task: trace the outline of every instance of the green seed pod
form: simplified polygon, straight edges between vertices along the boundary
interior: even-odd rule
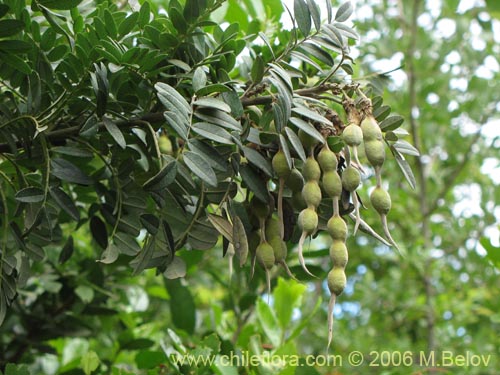
[[[259,218],[264,219],[268,217],[270,213],[271,208],[269,204],[263,202],[256,198],[253,198],[251,202],[251,208],[253,213]]]
[[[334,240],[330,247],[329,252],[330,258],[333,264],[334,268],[343,268],[347,265],[348,259],[348,251],[346,246],[344,242],[340,240]]]
[[[318,223],[318,216],[315,210],[311,208],[307,208],[303,210],[299,213],[298,219],[298,223],[301,230],[307,234],[311,234],[316,230]]]
[[[381,167],[385,160],[385,146],[383,142],[379,140],[371,140],[364,143],[365,152],[366,156],[371,165],[375,167]]]
[[[304,179],[301,173],[295,168],[293,168],[285,182],[285,183],[293,192],[300,191],[301,191],[304,185]]]
[[[257,259],[264,269],[268,270],[272,268],[275,262],[274,253],[272,246],[267,242],[263,242],[257,247],[256,252]]]
[[[302,144],[306,149],[310,149],[318,144],[319,142],[317,139],[311,136],[307,133],[305,132],[301,129],[299,129],[298,134],[298,136]]]
[[[302,195],[302,192],[300,191],[296,191],[292,193],[292,206],[297,210],[301,210],[307,207],[307,205]]]
[[[355,124],[350,124],[344,129],[342,134],[342,138],[347,145],[350,146],[359,146],[363,140],[363,133],[360,126],[359,126]]]
[[[387,215],[391,208],[391,199],[389,193],[381,187],[376,187],[370,195],[370,201],[375,210],[381,215]]]
[[[361,176],[358,170],[351,166],[349,166],[343,171],[342,176],[342,185],[344,189],[350,192],[355,191],[358,187],[360,184],[361,180]]]
[[[322,181],[324,190],[329,197],[340,197],[342,190],[342,184],[341,179],[336,170],[332,170],[324,173]]]
[[[331,293],[336,295],[337,296],[338,296],[342,293],[345,288],[346,284],[346,276],[343,268],[335,267],[329,272],[328,277],[328,286]]]
[[[277,236],[270,237],[269,244],[272,246],[274,254],[275,262],[276,264],[285,260],[287,255],[287,249],[286,245],[284,241],[280,239],[279,235]]]
[[[321,150],[318,155],[318,162],[320,166],[321,169],[324,173],[328,171],[334,171],[337,169],[338,161],[335,153],[332,151],[326,146],[321,149]]]
[[[287,178],[290,174],[291,170],[288,165],[285,154],[282,150],[279,150],[274,156],[272,159],[272,165],[273,169],[278,177],[281,178]]]
[[[308,157],[305,162],[302,169],[303,175],[306,181],[312,181],[310,180],[319,181],[321,176],[321,172],[319,164],[313,157]]]
[[[339,216],[333,216],[328,220],[327,225],[327,229],[332,239],[336,240],[345,241],[347,237],[348,230],[346,222]]]
[[[271,217],[266,220],[265,229],[266,240],[272,238],[276,236],[280,237],[280,226],[279,221],[276,217]]]
[[[361,127],[360,125],[363,135],[363,141],[366,142],[373,140],[382,140],[382,132],[378,124],[373,116],[367,116],[361,123]]]
[[[322,196],[321,195],[321,190],[317,182],[315,181],[307,181],[302,190],[302,196],[304,200],[308,207],[313,207],[317,208],[319,205],[321,201]]]

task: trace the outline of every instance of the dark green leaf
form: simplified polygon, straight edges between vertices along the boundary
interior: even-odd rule
[[[65,193],[61,188],[57,187],[51,187],[49,190],[51,196],[55,201],[73,220],[78,221],[80,220],[80,214],[78,209],[73,201],[70,196]]]
[[[141,223],[148,232],[153,235],[156,235],[158,232],[160,221],[157,217],[151,214],[147,213],[142,215],[141,214],[140,219]]]
[[[150,6],[148,1],[145,1],[142,5],[140,9],[138,21],[138,24],[142,27],[149,23],[150,17]]]
[[[35,261],[42,261],[45,257],[45,252],[43,248],[33,243],[27,243],[25,248],[24,249],[29,258]]]
[[[239,169],[240,174],[243,180],[247,186],[249,190],[253,192],[257,198],[263,202],[267,202],[268,198],[268,192],[266,182],[260,178],[260,177],[250,166],[246,165],[241,165]]]
[[[174,159],[166,165],[155,175],[143,184],[143,188],[146,190],[163,190],[167,187],[172,183],[173,183],[177,174],[177,163]]]
[[[233,242],[233,225],[226,219],[221,216],[213,214],[208,214],[208,219],[210,222],[218,232],[226,238],[229,242]]]
[[[9,10],[9,6],[5,4],[0,4],[0,18],[4,17],[8,12]],[[1,326],[1,321],[0,324]]]
[[[217,186],[217,178],[212,168],[204,158],[193,152],[189,151],[183,153],[183,159],[188,168],[197,176],[209,185],[214,187]]]
[[[74,244],[73,237],[69,236],[59,256],[59,264],[63,264],[68,261],[71,257],[74,251]]]
[[[298,27],[304,36],[308,36],[310,32],[311,28],[311,15],[308,6],[304,0],[294,0],[294,12],[295,18],[297,22]]]
[[[173,111],[167,111],[165,112],[164,113],[164,117],[168,123],[181,138],[187,141],[188,139],[188,131],[189,125],[188,120],[177,115],[177,113]]]
[[[285,138],[281,133],[279,136],[279,138],[280,146],[285,156],[288,167],[290,170],[293,166],[293,163],[289,148],[288,149],[288,144]]]
[[[116,124],[107,118],[103,116],[103,123],[105,127],[108,132],[119,146],[124,150],[126,146],[126,142],[122,132],[121,131]]]
[[[64,181],[84,185],[91,185],[94,181],[89,177],[76,166],[72,163],[64,159],[60,158],[53,158],[50,163],[51,165],[50,171],[52,175]]]
[[[274,176],[273,175],[273,171],[271,163],[268,158],[266,158],[255,149],[249,147],[243,146],[242,150],[245,156],[249,162],[261,170],[270,177]]]
[[[133,12],[122,21],[119,26],[118,31],[119,35],[122,37],[127,36],[137,24],[139,16],[139,12]]]
[[[232,91],[233,90],[229,87],[223,84],[217,83],[213,84],[211,84],[206,86],[198,91],[197,94],[200,97],[209,95],[215,93],[220,93]]]
[[[390,114],[391,110],[391,108],[390,107],[386,105],[382,105],[373,111],[373,115],[375,119],[379,122],[380,122],[386,118]]]
[[[14,35],[18,33],[24,29],[24,22],[23,22],[19,20],[10,19],[6,19],[4,20],[0,20],[0,38],[6,37]]]
[[[314,23],[316,30],[319,31],[321,27],[321,17],[319,7],[315,0],[307,0],[307,4],[311,15],[311,17]]]
[[[1,46],[0,47],[0,60],[8,65],[12,68],[20,72],[28,75],[32,73],[32,69],[31,68],[23,59],[18,56],[14,54],[9,53],[5,53],[1,51]],[[1,44],[1,40],[0,43]]]
[[[38,0],[38,3],[43,6],[50,9],[63,10],[69,10],[79,5],[83,0]]]
[[[34,187],[27,187],[17,192],[15,196],[15,199],[21,202],[26,203],[34,203],[43,201],[45,196],[44,192],[42,189]]]
[[[339,22],[343,22],[347,20],[352,14],[353,10],[352,5],[350,1],[348,1],[340,6],[336,13],[335,17],[335,21]]]
[[[96,242],[101,248],[106,249],[108,245],[108,235],[106,226],[104,222],[97,216],[93,216],[90,220],[90,230],[93,237]]]
[[[227,171],[228,166],[227,161],[224,157],[223,158],[217,149],[206,142],[193,138],[189,139],[189,149],[194,152],[205,158],[210,165],[216,170],[221,171]]]

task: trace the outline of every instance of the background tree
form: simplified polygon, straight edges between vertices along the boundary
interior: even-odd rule
[[[300,234],[297,229],[288,243],[290,269],[302,283],[273,277],[273,293],[266,297],[265,274],[258,266],[250,279],[251,262],[254,197],[271,204],[268,188],[277,199],[280,181],[272,170],[271,158],[280,148],[299,167],[307,152],[297,140],[299,129],[313,136],[322,132],[336,153],[343,147],[338,136],[347,120],[341,102],[345,95],[360,99],[359,87],[371,98],[389,145],[413,155],[397,116],[386,118],[391,110],[406,117],[407,140],[422,152],[422,158],[408,157],[417,178],[412,191],[393,157],[385,161],[383,177],[395,204],[389,216],[392,234],[406,255],[405,259],[367,235],[349,237],[348,286],[335,307],[335,336],[331,352],[345,356],[355,349],[374,360],[373,351],[412,352],[411,369],[431,371],[435,366],[419,363],[418,351],[446,350],[490,355],[498,346],[498,305],[494,287],[498,274],[498,251],[490,241],[498,194],[493,177],[498,134],[492,122],[498,108],[495,94],[497,71],[494,8],[449,1],[433,7],[421,1],[355,2],[354,30],[347,21],[351,7],[337,3],[333,10],[323,3],[296,1],[291,5],[296,27],[289,30],[281,24],[291,18],[280,1],[134,3],[86,2],[74,1],[4,1],[0,6],[1,145],[2,271],[0,297],[0,364],[25,363],[28,367],[9,365],[5,373],[163,373],[325,373],[333,368],[270,364],[232,366],[176,363],[170,354],[219,355],[241,350],[254,354],[323,354],[327,335],[326,278],[330,265],[326,260],[331,240],[322,234],[305,246],[306,266],[321,279],[310,278],[300,267],[295,248]],[[234,267],[232,279],[226,270],[232,247],[244,259],[246,243],[234,224],[240,216],[251,251],[245,268]],[[366,203],[374,178],[369,169],[359,195]],[[362,209],[363,218],[382,234],[375,211]],[[467,368],[468,373],[495,373],[495,357],[488,366]],[[391,360],[386,373],[408,373],[408,367],[394,366]],[[406,164],[400,162],[411,185],[412,177]],[[323,220],[331,214],[322,206]],[[272,276],[287,275],[275,268]]]

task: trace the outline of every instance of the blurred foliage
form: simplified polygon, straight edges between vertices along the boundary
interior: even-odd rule
[[[285,3],[295,13],[296,29],[282,24],[289,19],[287,7],[278,0],[130,2],[40,0],[36,1],[3,0],[0,6],[0,98],[2,265],[0,300],[0,367],[4,374],[372,374],[370,363],[381,352],[412,352],[411,366],[380,366],[377,374],[442,373],[497,374],[500,343],[498,222],[498,97],[499,22],[495,2],[486,1],[487,7],[449,0],[436,5],[422,1],[356,0],[352,25],[342,20],[344,35],[326,34],[332,39],[318,50],[305,42],[319,35],[313,0]],[[416,188],[412,190],[392,157],[386,160],[384,180],[389,187],[394,207],[389,215],[391,233],[407,256],[403,257],[366,234],[349,237],[348,286],[335,306],[334,341],[330,352],[343,358],[342,366],[306,366],[305,356],[325,354],[328,289],[323,281],[328,271],[327,251],[331,240],[322,234],[307,244],[305,253],[309,267],[320,279],[309,278],[300,268],[295,251],[297,232],[288,243],[291,269],[300,281],[285,280],[283,270],[273,269],[272,294],[266,292],[264,271],[258,267],[250,278],[250,265],[228,272],[227,240],[221,238],[207,215],[224,206],[230,219],[247,212],[245,204],[223,205],[229,201],[248,203],[242,191],[246,186],[258,196],[269,179],[269,161],[279,145],[287,144],[300,165],[300,150],[295,150],[289,134],[299,130],[277,115],[292,92],[322,100],[342,115],[339,93],[299,91],[317,86],[325,77],[334,89],[350,90],[359,84],[367,95],[407,119],[395,135],[419,148],[421,158],[407,157],[415,174]],[[491,355],[489,366],[443,367],[420,363],[419,352]],[[289,355],[289,363],[223,365],[221,356]],[[350,367],[346,357],[355,350],[366,357],[362,367]],[[184,354],[216,359],[214,363],[182,363]],[[381,232],[375,212],[362,209],[363,218]],[[371,173],[363,181],[360,198],[367,203]],[[318,0],[323,22],[328,18],[328,7]],[[292,118],[307,114],[296,102]],[[271,86],[261,91],[259,84],[267,79]],[[286,85],[283,71],[289,76],[293,91]],[[344,37],[360,34],[360,43]],[[326,111],[320,105],[317,114],[324,118]],[[257,143],[260,154],[248,149]],[[195,103],[203,96],[214,100]]]

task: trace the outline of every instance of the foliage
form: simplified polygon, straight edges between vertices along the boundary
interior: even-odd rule
[[[347,22],[352,9],[348,3],[322,13],[313,1],[294,1],[294,26],[290,31],[282,27],[280,17],[289,13],[280,2],[170,0],[168,4],[41,0],[26,5],[23,1],[3,0],[0,23],[0,115],[2,262],[0,313],[4,332],[18,332],[0,338],[0,364],[25,361],[38,373],[237,373],[239,369],[216,365],[196,367],[176,364],[171,354],[220,355],[237,351],[261,354],[265,348],[276,354],[319,353],[324,347],[327,317],[320,304],[327,288],[303,272],[293,251],[289,257],[292,272],[315,289],[279,278],[267,304],[262,283],[264,272],[256,267],[254,279],[250,278],[251,261],[255,256],[251,233],[260,226],[253,217],[255,202],[277,202],[280,182],[270,161],[279,149],[284,150],[288,164],[300,167],[308,154],[298,136],[299,130],[328,143],[340,156],[344,145],[339,136],[348,121],[341,99],[369,97],[394,157],[385,168],[395,203],[393,233],[408,256],[400,260],[364,235],[348,239],[349,249],[367,242],[376,252],[354,252],[346,271],[350,281],[341,311],[349,317],[349,303],[364,302],[351,323],[343,322],[336,331],[335,351],[346,353],[348,347],[368,353],[382,332],[391,350],[426,348],[422,327],[449,311],[456,316],[480,300],[480,319],[493,322],[495,307],[490,291],[483,289],[482,278],[457,307],[450,307],[456,300],[447,295],[427,305],[422,296],[432,301],[437,292],[426,292],[443,267],[450,271],[455,261],[464,266],[464,259],[435,260],[432,254],[433,239],[418,227],[419,220],[432,227],[423,230],[440,238],[446,251],[451,254],[471,236],[476,224],[468,220],[461,236],[445,237],[460,232],[427,220],[443,214],[452,223],[453,211],[439,205],[439,199],[453,200],[450,188],[461,171],[460,161],[472,157],[477,164],[486,156],[482,152],[453,153],[443,166],[424,173],[420,161],[414,162],[418,184],[402,154],[419,154],[404,138],[401,116],[393,115],[380,96],[388,76],[367,72],[368,55],[353,59],[352,47],[361,34],[393,27],[396,20],[387,15],[379,24],[361,23],[355,31]],[[448,151],[468,137],[444,125],[437,140],[429,128],[411,129],[412,143],[428,155],[433,147]],[[306,254],[309,269],[323,280],[326,276],[327,239],[320,235]],[[406,48],[407,41],[391,34],[386,41],[363,42],[359,48],[377,52],[377,58]],[[293,208],[291,192],[286,190],[283,204],[292,211],[286,224],[289,251],[299,241],[294,219],[301,209]],[[213,252],[220,251],[230,258],[235,252],[243,264],[250,250],[246,268],[235,267],[230,285],[220,270],[226,267]],[[447,96],[446,75],[437,75],[430,83],[423,79],[416,85],[421,94],[440,91],[438,97]],[[436,111],[427,103],[418,120],[424,124],[443,123],[447,110]],[[259,366],[240,366],[239,372],[294,374],[295,368]],[[401,99],[399,91],[383,96],[402,115],[415,105]],[[480,118],[472,99],[464,97],[455,112]],[[421,205],[400,181],[401,171],[420,198],[430,193],[429,206]],[[472,274],[484,263],[484,259],[471,252],[466,269]],[[454,281],[456,272],[440,276],[436,290],[442,290]],[[486,189],[492,183],[478,172],[461,179],[462,184],[478,178]],[[487,90],[471,77],[471,88],[487,103]],[[413,63],[415,76],[432,64],[429,57]],[[321,229],[331,214],[329,205],[321,206]],[[485,324],[468,316],[463,319],[472,327]],[[439,331],[448,340],[445,345],[456,344],[457,338]],[[485,215],[480,227],[485,228],[495,218]],[[480,335],[490,345],[495,342],[481,329]],[[433,41],[421,32],[422,46]],[[377,223],[368,210],[365,221]],[[22,372],[10,365],[4,370]],[[473,65],[479,54],[468,60]],[[391,14],[384,7],[379,14]]]

